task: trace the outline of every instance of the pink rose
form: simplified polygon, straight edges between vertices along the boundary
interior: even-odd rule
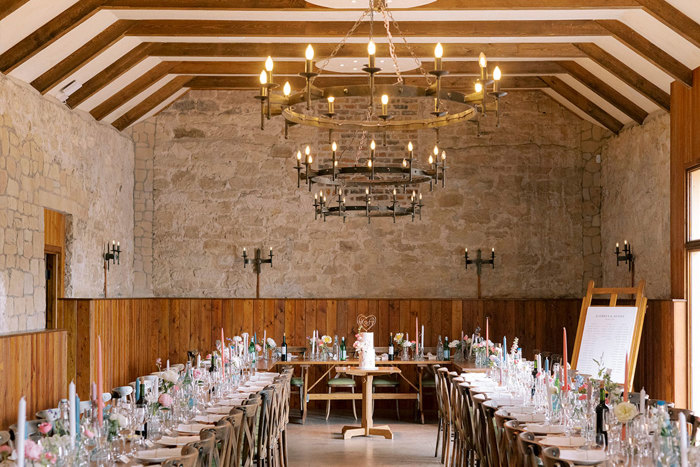
[[[174,385],[173,387],[173,391],[179,391],[180,388],[179,385]]]
[[[39,461],[40,457],[42,453],[42,449],[40,445],[39,445],[30,439],[26,439],[25,442],[25,457],[30,460],[35,461]]]
[[[258,344],[256,344],[255,347],[258,352],[262,350],[262,347]]]
[[[52,428],[52,424],[48,422],[45,422],[40,424],[38,428],[41,434],[46,435],[51,432]]]
[[[5,452],[9,453],[12,451],[9,445],[5,444],[1,446],[0,447],[0,453],[4,453]]]
[[[211,359],[211,353],[209,354],[207,354],[205,358],[205,360]]]
[[[164,393],[160,395],[158,399],[158,403],[162,406],[166,408],[170,408],[172,405],[173,401],[172,397],[168,394]]]
[[[48,452],[44,454],[44,458],[51,464],[55,464],[57,460],[57,458],[53,453],[49,452]]]
[[[582,394],[578,396],[578,400],[586,400],[587,396],[584,394]]]
[[[89,428],[85,428],[84,430],[84,434],[90,439],[93,439],[95,435]]]
[[[202,371],[199,369],[194,369],[193,372],[193,378],[197,380],[197,379],[201,378],[202,374]]]

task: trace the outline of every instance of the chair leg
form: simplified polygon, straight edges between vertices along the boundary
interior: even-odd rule
[[[326,420],[328,420],[330,412],[330,408],[331,400],[329,399],[327,400],[326,415]],[[331,394],[331,387],[328,388],[328,393]]]
[[[435,453],[434,457],[437,457],[439,448],[441,431],[442,431],[442,419],[438,417],[438,425],[436,442]]]
[[[357,420],[356,406],[356,402],[355,399],[352,399],[352,404],[354,419]],[[354,395],[354,392],[355,394],[354,387],[351,387],[351,391]]]
[[[397,421],[401,420],[400,419],[399,401],[398,399],[395,400],[396,404],[396,409]],[[399,389],[397,385],[395,392],[398,393]]]

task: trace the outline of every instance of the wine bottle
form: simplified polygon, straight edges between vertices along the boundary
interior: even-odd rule
[[[143,411],[145,414],[147,410],[147,402],[145,396],[146,388],[144,384],[141,384],[141,388],[138,400],[136,402],[136,407]],[[136,427],[135,432],[136,435],[140,435],[143,439],[147,439],[148,436],[147,431],[147,418],[148,417],[144,416],[143,425]]]
[[[448,338],[446,335],[445,338],[443,348],[443,358],[446,362],[450,360],[450,351],[449,347]]]
[[[393,362],[395,352],[394,348],[393,337],[393,333],[390,333],[390,337],[388,351],[388,359]]]
[[[281,347],[281,361],[287,361],[287,350],[286,337],[286,333],[283,334],[283,339]]]
[[[603,382],[601,380],[600,389],[600,400],[599,404],[595,407],[596,417],[596,437],[598,442],[604,442],[606,447],[608,442],[607,433],[605,429],[605,413],[609,410],[605,402],[606,397],[606,393]],[[601,437],[597,435],[603,435]]]
[[[342,337],[342,339],[340,344],[339,359],[344,362],[347,358],[346,346],[345,341],[345,337]]]
[[[255,345],[256,339],[256,335],[255,333],[249,345],[249,352],[251,360],[251,364],[256,362],[256,349]]]
[[[537,378],[538,372],[538,368],[537,364],[538,360],[537,356],[535,356],[533,369],[532,373],[533,379],[533,383],[531,391],[531,397],[534,398],[536,390]]]

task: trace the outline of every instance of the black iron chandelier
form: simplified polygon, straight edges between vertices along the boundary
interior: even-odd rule
[[[305,79],[304,89],[294,92],[287,81],[280,91],[273,77],[274,62],[269,56],[260,75],[260,93],[255,97],[261,101],[261,129],[265,128],[265,121],[277,115],[284,117],[286,138],[290,127],[297,125],[311,126],[328,131],[328,142],[332,143],[330,155],[314,165],[310,147],[296,153],[297,185],[303,180],[312,192],[314,184],[321,187],[314,200],[315,218],[324,220],[329,216],[346,217],[351,214],[366,216],[369,222],[373,217],[402,217],[421,218],[422,196],[419,185],[428,184],[431,192],[436,185],[445,186],[446,152],[439,150],[439,130],[443,127],[466,122],[477,122],[489,112],[495,112],[498,124],[500,98],[508,94],[499,87],[502,75],[498,66],[489,74],[487,59],[482,52],[479,57],[480,74],[471,93],[442,89],[442,78],[450,73],[442,68],[443,48],[439,42],[435,48],[434,69],[426,72],[402,33],[401,38],[426,80],[426,86],[407,85],[402,77],[391,30],[401,31],[384,0],[369,0],[369,6],[329,56],[316,64],[312,44],[306,47],[304,72],[298,74]],[[368,20],[370,28],[367,50],[368,60],[362,70],[367,75],[367,83],[317,87],[314,82],[362,23]],[[435,145],[426,167],[420,167],[413,155],[413,144],[408,142],[407,155],[400,164],[378,162],[375,157],[376,143],[371,140],[368,158],[365,144],[369,133],[383,132],[385,145],[387,132],[416,131],[430,129],[435,130]],[[375,14],[381,15],[397,80],[392,84],[376,84],[375,77],[382,69],[377,66],[373,27]],[[430,114],[417,119],[389,113],[389,99],[424,98],[432,99]],[[333,139],[333,132],[355,132],[362,133],[354,163],[348,164],[337,158],[338,145]],[[345,98],[366,97],[367,106],[364,118],[337,118],[336,106]],[[462,104],[464,109],[455,113],[448,113],[445,101]],[[325,100],[327,104],[321,111],[311,102]],[[352,195],[353,202],[346,202],[346,195]],[[329,202],[328,195],[338,200]]]

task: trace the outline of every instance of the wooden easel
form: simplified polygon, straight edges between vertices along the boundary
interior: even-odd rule
[[[587,292],[583,300],[577,330],[571,364],[572,369],[576,369],[577,367],[583,334],[588,310],[591,306],[594,296],[606,295],[609,296],[609,301],[607,306],[612,307],[622,306],[617,303],[619,295],[630,295],[634,296],[634,305],[627,305],[636,307],[636,314],[634,331],[629,355],[628,380],[631,386],[634,377],[647,303],[647,299],[644,295],[645,281],[642,279],[636,287],[606,288],[594,288],[594,281],[591,280],[588,285]]]

